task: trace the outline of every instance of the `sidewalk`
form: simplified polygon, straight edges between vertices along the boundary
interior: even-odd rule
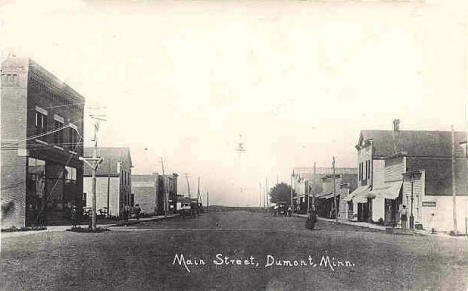
[[[415,234],[427,236],[434,236],[446,238],[458,239],[463,240],[467,240],[468,238],[467,236],[452,236],[446,233],[438,232],[432,233],[428,230],[407,230],[405,231],[400,228],[393,228],[374,224],[365,222],[344,221],[340,220],[336,221],[335,219],[330,219],[316,216],[318,220],[326,221],[332,223],[337,223],[351,225],[361,227],[369,228],[384,231],[388,233],[400,234],[409,235],[413,235]],[[307,218],[308,214],[293,214],[293,216]],[[392,229],[394,231],[388,231]]]
[[[317,216],[318,221],[319,220],[326,221],[332,223],[337,223],[350,225],[355,226],[368,228],[375,229],[383,231],[387,230],[385,226],[383,226],[370,223],[362,222],[344,221],[340,220],[336,221],[335,219],[330,219]],[[294,216],[306,218],[309,216],[306,214],[293,214],[293,216]]]
[[[147,222],[167,219],[172,218],[178,216],[178,214],[172,214],[167,216],[163,216],[165,215],[156,216],[141,218],[138,220],[135,218],[128,219],[128,221],[116,221],[115,223],[107,224],[97,224],[97,227],[103,228],[118,227],[123,227],[121,226],[136,224],[142,222]],[[0,233],[0,238],[18,237],[20,236],[31,235],[46,232],[56,232],[65,231],[71,228],[71,225],[65,225],[63,226],[47,226],[47,230],[29,231],[3,232]],[[88,223],[84,224],[82,223],[77,225],[81,227],[88,227]]]

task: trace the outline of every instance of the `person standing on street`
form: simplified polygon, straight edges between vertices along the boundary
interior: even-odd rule
[[[407,228],[407,210],[405,205],[403,205],[401,210],[400,211],[400,216],[402,228],[405,229]]]
[[[78,213],[76,205],[73,205],[72,209],[71,210],[71,216],[72,224],[72,228],[76,228],[78,217]]]
[[[136,204],[134,209],[135,215],[137,220],[139,220],[140,215],[141,211],[141,209],[139,205],[140,204]]]

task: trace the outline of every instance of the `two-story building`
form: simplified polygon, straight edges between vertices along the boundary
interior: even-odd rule
[[[336,174],[336,173],[342,172],[340,168],[335,169],[335,170],[335,175],[333,178],[333,174],[326,175],[321,178],[322,191],[315,196],[317,214],[322,217],[335,218],[338,214],[338,219],[343,220],[348,219],[348,208],[344,199],[347,197],[350,192],[357,188],[357,169],[354,168],[354,174],[348,167],[346,173]]]
[[[131,206],[131,195],[132,191],[131,184],[131,170],[133,166],[130,153],[130,149],[126,147],[99,147],[97,150],[97,157],[103,158],[103,162],[98,167],[96,173],[96,209],[108,210],[109,216],[121,216],[124,206]],[[92,207],[92,169],[87,165],[84,169],[84,188],[83,199],[87,207]],[[86,147],[84,150],[85,157],[92,157],[94,149]]]
[[[8,57],[2,64],[1,69],[1,200],[2,210],[2,228],[27,226],[36,224],[39,216],[47,217],[47,221],[66,218],[73,204],[81,206],[83,163],[79,159],[82,153],[84,107],[85,99],[69,86],[29,58]]]
[[[301,168],[294,168],[293,173],[293,187],[298,195],[294,199],[294,205],[298,206],[300,212],[306,213],[307,209],[307,200],[309,203],[309,210],[314,206],[320,215],[328,217],[333,203],[333,189],[332,185],[333,175],[333,167],[303,167]],[[348,193],[356,188],[357,178],[357,168],[336,167],[335,170],[336,195],[338,204],[342,204],[342,200]],[[339,217],[346,215],[347,212],[346,207],[338,209],[342,209],[343,213],[339,212]]]
[[[389,225],[399,225],[399,212],[402,206],[406,206],[409,215],[415,228],[421,228],[448,231],[453,229],[453,195],[455,191],[456,211],[459,231],[465,231],[467,212],[467,169],[466,148],[461,144],[467,140],[465,132],[436,131],[399,131],[399,123],[397,119],[394,123],[394,130],[363,130],[360,135],[357,147],[358,152],[359,178],[359,188],[348,196],[352,209],[359,220],[379,222],[379,220]]]
[[[132,191],[134,195],[134,205],[139,205],[142,211],[142,213],[152,215],[156,214],[157,210],[157,189],[158,185],[157,178],[157,174],[143,174],[141,175],[132,175],[131,181],[132,185]]]
[[[178,174],[174,173],[170,175],[160,175],[157,173],[155,173],[157,180],[158,185],[157,188],[157,203],[156,207],[157,211],[156,215],[161,215],[167,213],[173,213],[176,211],[177,201],[177,184]]]

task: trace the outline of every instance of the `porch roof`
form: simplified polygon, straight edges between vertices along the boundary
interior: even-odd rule
[[[367,186],[361,186],[351,193],[345,198],[343,199],[346,201],[353,201],[359,203],[363,203],[367,202],[367,198],[369,197],[370,193],[370,186],[366,185]]]

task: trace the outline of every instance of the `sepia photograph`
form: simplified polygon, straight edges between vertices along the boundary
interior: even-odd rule
[[[468,2],[461,0],[353,1],[319,0],[213,0],[209,1],[153,0],[0,0],[0,201],[0,290],[444,290],[468,290]]]

